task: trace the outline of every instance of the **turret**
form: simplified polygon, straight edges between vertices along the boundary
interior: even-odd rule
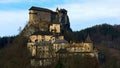
[[[87,35],[85,42],[88,43],[92,43],[91,39],[88,33],[88,37]]]
[[[89,52],[92,52],[93,50],[93,44],[89,35],[88,33],[88,37],[87,35],[84,45],[88,47],[85,49]]]

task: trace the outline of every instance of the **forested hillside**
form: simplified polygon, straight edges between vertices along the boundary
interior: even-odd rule
[[[64,33],[65,37],[68,41],[72,41],[71,40],[74,42],[84,42],[84,41],[89,33],[89,36],[90,34],[91,40],[92,40],[94,44],[107,44],[105,46],[114,48],[119,49],[120,49],[120,44],[119,46],[120,42],[120,25],[114,25],[104,24],[100,24],[102,25],[98,25],[88,28],[85,29],[80,31],[74,31],[73,33],[69,33],[69,32]]]
[[[12,43],[14,38],[16,37],[14,36],[9,36],[5,37],[0,37],[0,49],[4,47],[6,47],[6,45]]]

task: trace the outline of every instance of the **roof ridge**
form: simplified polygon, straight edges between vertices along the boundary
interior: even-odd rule
[[[28,10],[35,10],[42,11],[51,12],[55,12],[49,9],[40,7],[33,6]]]

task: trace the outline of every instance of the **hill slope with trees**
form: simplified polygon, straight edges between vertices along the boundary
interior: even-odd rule
[[[114,25],[104,24],[100,24],[102,25],[97,25],[89,28],[83,29],[85,30],[70,32],[65,32],[64,35],[66,39],[70,42],[70,41],[75,42],[84,42],[88,34],[89,34],[93,43],[97,45],[98,44],[107,44],[105,46],[113,48],[120,49],[120,44],[119,46],[120,42],[120,25]]]

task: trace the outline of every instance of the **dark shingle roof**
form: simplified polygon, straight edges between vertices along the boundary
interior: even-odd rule
[[[36,42],[36,46],[47,46],[51,45],[51,42],[49,41],[42,41],[40,42]]]
[[[56,44],[67,43],[69,43],[65,40],[57,40],[53,43]]]
[[[52,12],[54,11],[44,8],[32,6],[29,10],[35,10],[48,12]]]
[[[52,35],[52,33],[48,31],[37,31],[32,34],[34,35]]]

